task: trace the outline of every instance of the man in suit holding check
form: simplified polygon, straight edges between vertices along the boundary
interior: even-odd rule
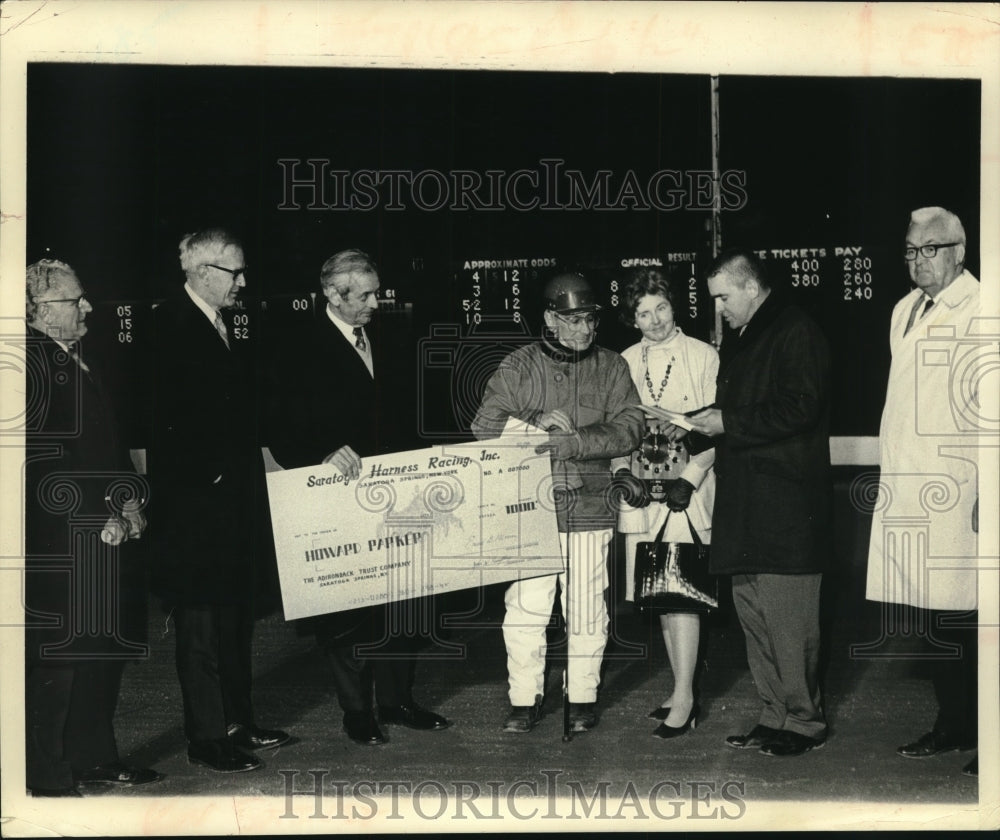
[[[244,252],[238,241],[224,230],[212,229],[186,236],[180,243],[180,263],[187,279],[182,292],[154,309],[153,419],[149,463],[157,554],[153,583],[171,609],[176,625],[176,664],[182,692],[189,760],[223,773],[256,770],[262,763],[251,751],[276,747],[290,740],[287,733],[256,726],[252,704],[251,642],[264,545],[258,527],[266,510],[262,455],[257,437],[253,382],[242,340],[235,338],[220,312],[233,306],[245,282]]]
[[[361,250],[349,249],[331,256],[322,266],[320,280],[326,304],[298,345],[290,348],[276,365],[272,394],[272,435],[269,448],[277,463],[288,469],[328,463],[353,480],[360,476],[363,457],[411,449],[412,426],[399,420],[399,412],[408,410],[415,402],[404,390],[411,384],[391,375],[408,349],[387,346],[389,329],[380,337],[371,322],[378,305],[379,276],[373,260]],[[413,601],[336,612],[315,620],[316,639],[330,661],[346,734],[362,745],[379,745],[387,741],[378,724],[401,724],[417,730],[442,730],[451,724],[444,718],[415,704],[411,692],[415,654],[414,639],[404,632],[391,631],[393,610],[414,608]],[[377,702],[378,722],[373,709]]]

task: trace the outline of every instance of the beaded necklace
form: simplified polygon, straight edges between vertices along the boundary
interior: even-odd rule
[[[648,359],[648,346],[644,346],[642,352],[645,383],[653,400],[653,405],[658,405],[668,383],[674,362],[676,361],[676,357],[672,356],[668,364],[659,387],[659,391],[655,391],[649,372]]]

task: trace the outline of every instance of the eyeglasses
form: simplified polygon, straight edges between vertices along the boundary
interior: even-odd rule
[[[86,294],[81,294],[81,295],[73,298],[61,299],[48,299],[36,300],[36,304],[47,303],[57,303],[68,302],[73,304],[79,308],[81,304],[86,298]]]
[[[572,328],[577,329],[584,325],[590,328],[596,327],[599,322],[599,316],[595,313],[589,313],[582,315],[576,315],[568,317],[558,314],[560,313],[553,312],[556,318],[563,323]]]
[[[245,278],[247,267],[245,266],[239,268],[233,269],[228,268],[214,264],[203,264],[207,267],[215,268],[215,269],[223,271],[231,275],[234,282],[242,275]]]
[[[935,257],[939,249],[956,246],[963,243],[953,242],[952,243],[930,244],[917,247],[910,246],[905,248],[904,253],[904,259],[907,261],[914,261],[917,257],[918,252],[923,257],[929,259]]]

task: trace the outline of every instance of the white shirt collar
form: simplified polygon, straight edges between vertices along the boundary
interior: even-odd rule
[[[935,301],[940,300],[944,301],[949,307],[954,307],[958,305],[970,295],[978,286],[978,280],[969,272],[963,269],[962,273],[951,282],[946,288],[941,291]]]
[[[329,302],[325,308],[325,314],[351,344],[355,346],[356,338],[354,331],[355,328],[334,315],[332,311]],[[363,328],[361,328],[366,341],[366,346],[370,346],[367,340],[367,336]]]
[[[913,291],[920,294],[920,301],[930,300],[936,304],[939,300],[944,302],[950,307],[956,306],[968,296],[976,287],[978,280],[969,272],[964,269],[959,275],[933,298],[924,291],[918,288]]]
[[[80,368],[86,372],[90,373],[90,368],[82,358],[79,347],[79,340],[75,341],[70,345],[59,339],[49,336],[64,352],[76,361]]]
[[[216,320],[219,315],[218,311],[214,309],[197,294],[192,288],[188,282],[185,282],[184,288],[187,293],[196,306],[205,314],[214,327],[216,323]]]

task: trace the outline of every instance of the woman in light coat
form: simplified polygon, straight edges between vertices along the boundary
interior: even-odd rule
[[[719,362],[714,347],[685,335],[675,322],[675,293],[663,273],[656,269],[639,269],[624,288],[622,319],[642,332],[641,341],[622,352],[643,404],[681,413],[693,411],[713,403]],[[665,500],[642,507],[623,507],[618,528],[626,535],[627,557],[626,576],[629,601],[633,596],[635,553],[639,541],[654,541],[670,510],[686,511],[702,542],[711,543],[711,518],[714,499],[714,448],[691,457],[678,478],[670,482]],[[696,725],[698,711],[693,686],[700,635],[700,614],[688,612],[668,612],[658,616],[674,679],[673,693],[648,715],[661,723],[653,734],[661,738],[677,737]],[[686,516],[677,512],[670,518],[664,541],[691,542]],[[615,463],[618,469],[627,469],[626,462]]]

